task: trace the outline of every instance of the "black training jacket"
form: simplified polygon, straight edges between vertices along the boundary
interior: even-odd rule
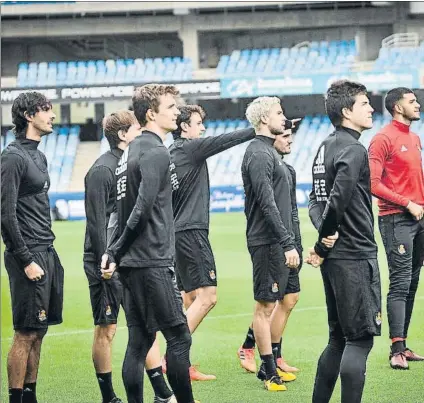
[[[366,148],[358,141],[361,134],[351,129],[340,127],[323,141],[313,162],[312,172],[313,182],[309,205],[309,213],[312,223],[319,232],[319,239],[315,246],[315,251],[322,257],[337,259],[372,259],[377,258],[377,247],[374,237],[374,221],[372,207],[372,199],[370,185],[370,172]],[[333,234],[338,230],[339,238],[333,248],[329,250],[319,241],[323,238]]]
[[[118,162],[124,152],[119,149],[114,149],[106,152],[99,157],[92,166],[86,175],[84,180],[85,188],[85,199],[86,227],[84,247],[84,260],[100,263],[102,255],[105,253],[107,245],[106,237],[107,228],[110,216],[115,207],[116,197],[116,186],[115,171],[118,165]]]
[[[276,243],[280,243],[286,252],[296,247],[292,216],[291,174],[289,169],[273,146],[274,139],[263,136],[257,136],[246,149],[241,168],[245,195],[245,213],[247,220],[247,229],[246,233],[248,246],[256,246]]]
[[[160,137],[154,133],[146,130],[141,135],[134,139],[124,152],[115,171],[117,182],[116,204],[117,208],[117,225],[115,233],[110,229],[110,240],[111,244],[108,248],[108,253],[112,261],[114,260],[122,267],[133,267],[137,268],[173,266],[175,251],[175,234],[172,207],[172,196],[170,166],[170,156]]]
[[[253,139],[255,135],[254,129],[245,129],[218,136],[193,139],[177,138],[169,149],[173,169],[171,178],[173,187],[173,208],[176,232],[192,229],[209,229],[209,216],[210,194],[209,175],[206,160],[212,156],[235,146]]]
[[[45,155],[37,149],[39,142],[26,139],[19,139],[9,144],[2,153],[1,158],[1,232],[7,251],[14,254],[22,269],[33,261],[32,249],[52,245],[55,238],[51,228],[51,219],[48,192],[50,185],[50,180]]]
[[[296,192],[297,183],[296,178],[296,174],[295,170],[292,166],[288,164],[283,161],[286,165],[290,172],[289,183],[290,183],[291,191],[290,195],[291,197],[292,219],[294,236],[295,241],[295,245],[299,253],[303,251],[301,234],[300,229],[300,222],[297,203]]]

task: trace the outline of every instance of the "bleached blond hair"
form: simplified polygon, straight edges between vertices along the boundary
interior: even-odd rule
[[[266,97],[259,97],[252,101],[248,106],[245,113],[246,117],[252,126],[257,130],[261,123],[261,117],[268,116],[272,107],[277,104],[281,104],[280,98],[276,97],[270,97],[264,96]]]

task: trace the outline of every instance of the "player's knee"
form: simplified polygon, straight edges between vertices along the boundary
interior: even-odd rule
[[[110,344],[113,340],[116,332],[116,324],[112,324],[108,325],[102,325],[97,327],[96,332],[96,339],[99,341]]]
[[[287,294],[284,298],[284,303],[289,311],[293,310],[293,309],[296,305],[299,299],[299,293],[290,293],[292,294]]]
[[[189,362],[189,358],[190,350],[192,342],[192,338],[189,329],[187,325],[181,325],[171,329],[171,337],[167,337],[167,360],[170,361],[177,360],[173,362]]]
[[[46,327],[45,329],[41,329],[36,331],[36,340],[41,341],[42,341],[46,334],[48,329]]]
[[[215,306],[217,302],[217,298],[216,287],[206,287],[199,290],[198,298],[200,298],[202,302],[202,303],[206,308],[211,309]]]
[[[271,320],[271,316],[275,306],[275,302],[269,302],[261,301],[256,303],[255,315],[259,317],[264,318],[268,320]]]
[[[212,308],[216,306],[217,302],[217,296],[216,292],[208,295],[208,297],[207,301],[210,308]]]
[[[362,349],[369,352],[372,348],[374,344],[374,337],[372,336],[365,336],[363,337],[358,339],[352,340],[348,339],[346,342],[346,345],[354,346]]]
[[[196,295],[195,291],[193,291],[186,295],[186,302],[187,308],[193,304],[196,299]]]
[[[15,331],[15,340],[20,343],[33,344],[35,341],[42,340],[47,331],[47,329],[42,329],[38,330],[19,330]]]

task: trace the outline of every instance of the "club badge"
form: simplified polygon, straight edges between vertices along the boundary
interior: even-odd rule
[[[47,316],[45,310],[40,310],[38,313],[38,319],[40,322],[44,322],[47,318]]]
[[[378,326],[381,326],[382,320],[381,312],[379,312],[376,314],[375,321]]]

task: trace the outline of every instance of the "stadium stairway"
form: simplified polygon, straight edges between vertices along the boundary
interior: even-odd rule
[[[77,150],[74,167],[68,191],[73,192],[84,191],[84,179],[86,174],[92,165],[100,155],[100,141],[93,141],[91,142],[80,142]]]

